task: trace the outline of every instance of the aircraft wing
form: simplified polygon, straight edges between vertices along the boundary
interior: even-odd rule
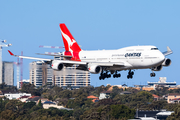
[[[21,58],[30,59],[38,60],[47,61],[52,61],[52,59],[39,58],[34,57],[24,56],[15,55],[10,51],[9,50],[7,51],[11,54],[10,55]]]
[[[167,46],[167,51],[162,53],[165,55],[163,56],[165,56],[169,55],[173,53],[171,49],[170,50],[169,46]]]
[[[7,51],[11,54],[10,55],[21,58],[30,59],[39,60],[46,61],[50,61],[48,62],[55,60],[53,59],[39,58],[34,57],[24,56],[15,55],[10,51],[9,50]],[[88,63],[86,62],[77,61],[65,60],[56,60],[62,63],[69,64],[80,64],[85,65]]]
[[[92,62],[88,61],[90,62],[86,61],[79,61],[65,60],[56,60],[59,62],[66,64],[74,64],[81,65],[86,66],[84,65],[91,64],[98,65],[104,67],[117,66],[121,67],[126,66],[126,63],[122,62]],[[7,51],[11,54],[10,55],[21,58],[30,59],[39,60],[46,61],[50,62],[54,60],[54,59],[39,58],[34,57],[24,56],[15,55],[10,51],[9,50]]]

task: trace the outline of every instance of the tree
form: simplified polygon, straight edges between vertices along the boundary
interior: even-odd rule
[[[26,109],[30,109],[37,104],[34,102],[28,102],[24,104],[23,108]]]
[[[4,110],[6,111],[2,111],[1,114],[1,118],[5,120],[8,120],[13,118],[14,120],[14,112],[11,110]]]
[[[73,112],[73,117],[77,120],[79,120],[81,114],[82,116],[84,111],[82,110],[84,109],[79,108],[78,109],[74,109]]]
[[[112,116],[117,119],[122,119],[123,118],[130,119],[134,118],[135,112],[135,110],[133,109],[129,109],[127,106],[123,105],[111,105],[111,110],[112,108],[111,112]]]
[[[174,113],[173,113],[169,116],[168,116],[167,120],[180,120],[180,105],[179,105],[174,109]]]
[[[50,94],[48,97],[49,100],[53,100],[53,98]]]
[[[64,90],[60,92],[60,97],[63,98],[71,98],[72,92],[69,90]]]
[[[38,103],[39,108],[40,107],[43,107],[41,102],[41,98]]]
[[[154,101],[150,104],[148,105],[151,110],[160,110],[164,108],[166,106],[167,102],[168,101],[164,101],[162,100],[160,101]]]
[[[34,88],[36,87],[34,85],[29,83],[30,84],[23,84],[21,91],[21,92],[30,93],[33,95],[37,96],[41,96],[41,94],[39,90]]]
[[[118,86],[114,86],[112,92],[113,93],[110,93],[111,98],[113,99],[116,95],[120,94],[121,91],[122,93],[123,89],[119,89]]]

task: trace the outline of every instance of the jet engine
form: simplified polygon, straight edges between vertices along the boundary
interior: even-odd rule
[[[162,64],[164,66],[170,66],[171,64],[171,60],[168,58],[166,58]]]
[[[162,65],[158,65],[160,66],[153,67],[152,70],[155,71],[161,71],[163,67]]]
[[[101,67],[96,65],[93,65],[89,67],[89,72],[95,74],[97,74],[101,72],[102,70],[102,68]]]
[[[59,71],[63,69],[64,65],[61,63],[57,62],[53,62],[51,65],[51,68],[55,70],[58,70]]]

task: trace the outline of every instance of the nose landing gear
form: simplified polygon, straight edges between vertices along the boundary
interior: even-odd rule
[[[151,68],[152,73],[150,73],[151,78],[152,77],[155,77],[156,75],[154,72],[154,68]]]
[[[155,77],[156,74],[153,72],[151,73],[150,74],[151,77]]]

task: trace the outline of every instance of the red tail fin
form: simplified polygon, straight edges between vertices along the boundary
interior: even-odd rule
[[[81,49],[73,37],[68,29],[64,23],[60,24],[60,27],[63,40],[65,48],[66,51],[77,52],[81,51]]]
[[[64,23],[60,24],[60,27],[63,40],[65,48],[65,53],[63,54],[73,56],[71,59],[72,60],[80,61],[79,54],[79,53],[81,50],[81,49],[73,37],[68,29]]]

